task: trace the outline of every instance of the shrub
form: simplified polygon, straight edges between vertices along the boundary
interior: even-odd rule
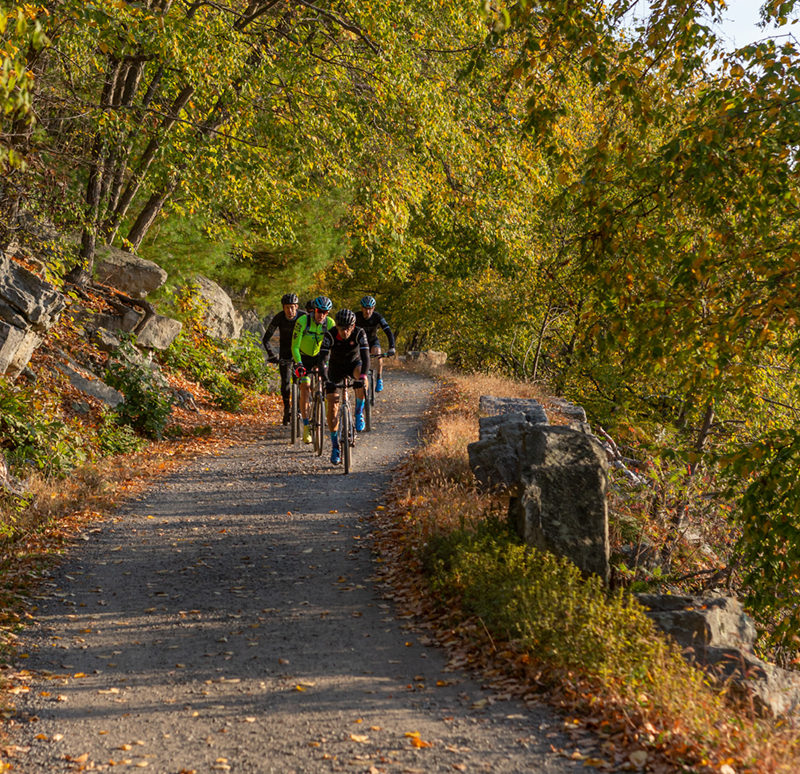
[[[165,352],[161,355],[162,362],[185,372],[209,391],[213,403],[220,408],[230,411],[239,410],[244,397],[240,390],[233,385],[226,373],[227,361],[225,355],[212,340],[201,334],[192,334],[182,331]]]
[[[154,372],[142,359],[130,340],[125,340],[117,352],[122,358],[113,361],[107,368],[106,379],[109,384],[124,394],[125,400],[116,410],[119,423],[129,425],[147,437],[160,439],[172,411],[173,397],[164,391],[163,386]]]
[[[275,373],[275,366],[268,365],[265,360],[265,354],[255,334],[249,331],[243,331],[242,336],[228,347],[228,354],[238,370],[238,380],[247,387],[259,392],[268,392],[270,379]]]
[[[116,454],[123,454],[132,453],[140,450],[145,446],[145,441],[137,435],[130,424],[120,423],[118,414],[111,412],[104,412],[96,429],[98,446],[102,456],[110,456]]]
[[[14,468],[18,469],[29,464],[48,476],[63,476],[76,466],[86,461],[89,456],[86,446],[86,440],[77,427],[60,420],[56,407],[38,395],[33,388],[15,388],[7,380],[0,378],[0,446],[6,450],[8,462]]]

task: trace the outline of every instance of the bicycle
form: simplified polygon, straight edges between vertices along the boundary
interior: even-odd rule
[[[311,418],[313,449],[316,456],[320,456],[323,452],[325,432],[325,409],[326,405],[325,396],[325,384],[321,372],[316,368],[311,371],[311,391],[312,397]]]
[[[297,439],[301,434],[302,421],[299,404],[299,388],[296,375],[292,372],[290,391],[290,435],[292,444],[296,443]],[[288,365],[291,370],[294,362],[290,359],[281,359],[279,362],[280,366]]]
[[[371,366],[368,373],[368,393],[366,397],[364,410],[365,422],[365,430],[368,431],[372,430],[371,417],[371,409],[375,402],[375,370],[372,366],[372,361],[392,356],[381,352],[380,354],[370,356],[370,362]]]
[[[335,387],[339,393],[338,422],[338,433],[344,474],[348,474],[351,468],[352,458],[352,450],[355,445],[356,435],[352,404],[350,400],[350,389],[354,384],[352,377],[346,377],[343,381],[336,383]]]

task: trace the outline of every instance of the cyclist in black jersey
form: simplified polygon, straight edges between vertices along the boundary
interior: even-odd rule
[[[395,353],[395,340],[394,335],[386,319],[375,310],[376,302],[373,296],[366,295],[361,300],[361,310],[355,316],[355,324],[366,332],[371,355],[379,355],[381,350],[378,338],[378,327],[382,329],[387,337],[388,347],[387,355],[392,357]],[[377,357],[375,367],[376,373],[375,392],[381,392],[384,387],[382,377],[383,360]]]
[[[332,445],[331,462],[336,465],[340,462],[340,450],[338,432],[338,410],[339,394],[335,385],[348,375],[355,379],[356,406],[355,411],[355,429],[359,432],[363,431],[365,426],[364,414],[365,394],[364,378],[369,371],[369,348],[366,333],[355,325],[356,316],[350,309],[340,309],[335,316],[336,329],[326,332],[320,351],[320,361],[326,381],[327,409],[327,418]]]
[[[304,313],[298,311],[298,296],[292,292],[283,296],[281,300],[283,310],[275,315],[270,322],[262,339],[263,344],[267,353],[269,362],[279,364],[281,383],[281,393],[284,410],[282,424],[287,425],[290,420],[290,397],[292,366],[292,335],[296,322]],[[276,330],[279,330],[279,354],[276,356],[269,342]]]

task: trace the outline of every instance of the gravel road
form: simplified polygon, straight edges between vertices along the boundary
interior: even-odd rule
[[[581,764],[552,751],[551,746],[575,749],[563,735],[563,722],[547,708],[497,701],[467,674],[447,671],[445,654],[414,634],[373,585],[368,520],[388,483],[392,467],[414,443],[433,384],[421,376],[393,370],[374,414],[376,430],[359,438],[352,474],[346,476],[301,444],[289,446],[285,429],[275,426],[264,440],[201,459],[164,479],[98,527],[87,532],[44,585],[34,622],[21,639],[19,669],[31,670],[30,691],[14,697],[19,711],[11,732],[12,772],[47,772],[144,768],[156,772],[494,772],[557,773],[585,770]]]

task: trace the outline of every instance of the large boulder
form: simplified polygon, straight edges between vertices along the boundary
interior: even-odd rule
[[[137,256],[131,253],[109,246],[105,246],[98,249],[98,259],[95,265],[95,273],[97,281],[117,289],[131,297],[141,299],[164,284],[168,276],[166,271],[155,263]]]
[[[183,323],[165,316],[155,314],[146,323],[137,335],[136,342],[140,348],[162,350],[167,349],[181,331]]]
[[[424,368],[435,369],[441,368],[446,364],[448,356],[446,352],[442,351],[432,350],[417,351],[413,350],[406,353],[406,361],[413,362]]]
[[[221,339],[239,339],[243,325],[243,320],[241,315],[234,307],[230,296],[215,282],[201,275],[196,275],[191,284],[192,289],[199,299],[203,309],[203,323],[211,336]]]
[[[684,650],[686,657],[708,670],[717,681],[727,686],[730,692],[755,708],[759,714],[769,717],[779,717],[797,713],[800,706],[800,673],[783,669],[760,659],[754,653],[756,630],[754,624],[737,599],[727,596],[694,596],[647,594],[636,594],[637,598],[656,625],[672,637]]]
[[[0,252],[0,373],[14,378],[24,369],[41,340],[41,335],[55,323],[66,305],[66,298],[54,287]]]
[[[470,465],[483,488],[509,494],[509,520],[524,540],[529,544],[569,558],[585,573],[595,573],[607,582],[610,571],[610,549],[606,500],[607,458],[604,450],[595,437],[583,431],[560,426],[549,426],[538,420],[547,417],[536,402],[499,399],[482,400],[482,411],[493,409],[512,412],[481,418],[481,440],[468,445]]]

